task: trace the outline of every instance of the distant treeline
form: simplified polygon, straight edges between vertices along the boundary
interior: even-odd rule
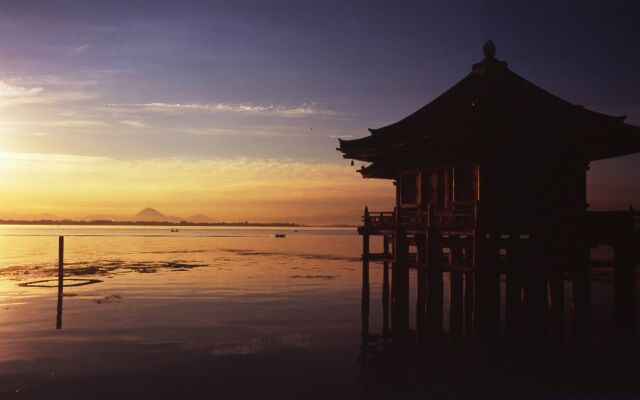
[[[99,220],[83,221],[67,220],[0,220],[0,224],[7,225],[104,225],[113,226],[117,225],[148,226],[206,226],[253,227],[300,227],[305,226],[295,223],[284,223],[274,222],[270,223],[244,222],[222,222],[202,223],[183,221],[178,222],[158,221],[121,221]]]

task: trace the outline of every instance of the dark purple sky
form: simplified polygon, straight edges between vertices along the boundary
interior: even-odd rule
[[[377,127],[396,121],[425,104],[465,76],[482,57],[481,46],[489,38],[497,44],[497,57],[508,62],[511,69],[534,83],[570,101],[610,115],[628,115],[627,121],[640,126],[640,2],[636,1],[299,1],[108,1],[0,0],[0,76],[13,109],[0,142],[6,151],[38,153],[42,152],[135,159],[175,156],[210,158],[245,157],[343,163],[335,149],[338,136],[364,136],[368,127]],[[620,187],[626,201],[640,202],[639,156],[593,164],[590,180]],[[36,100],[35,94],[46,94],[46,100]]]

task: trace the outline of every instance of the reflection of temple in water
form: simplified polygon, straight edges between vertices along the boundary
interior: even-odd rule
[[[511,369],[500,371],[505,374],[528,370],[528,366],[539,365],[551,370],[562,367],[577,371],[592,347],[592,303],[602,299],[592,297],[590,248],[601,243],[613,247],[613,286],[615,354],[626,357],[619,374],[635,373],[637,330],[636,273],[640,244],[640,213],[632,211],[590,212],[586,203],[586,172],[591,161],[640,152],[640,129],[624,123],[622,118],[607,116],[567,102],[543,90],[510,71],[505,62],[496,60],[494,43],[485,44],[485,60],[473,66],[472,73],[436,99],[400,122],[375,130],[366,138],[339,142],[345,157],[371,163],[358,171],[366,178],[392,179],[396,187],[396,208],[389,212],[365,212],[360,232],[363,237],[363,360],[388,358],[390,348],[393,354],[428,359],[431,369],[439,359],[452,375],[471,373],[478,382],[493,360],[511,360]],[[382,328],[380,336],[370,333],[370,262],[382,261]],[[382,250],[372,252],[370,240],[374,236],[382,237]],[[481,359],[474,372],[461,363],[473,363]],[[561,353],[567,362],[554,363]],[[382,347],[373,345],[377,337]],[[410,304],[415,292],[415,307]],[[415,308],[415,323],[410,322]]]

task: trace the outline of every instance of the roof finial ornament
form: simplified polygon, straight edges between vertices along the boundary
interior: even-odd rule
[[[486,58],[494,58],[496,53],[496,48],[494,42],[491,40],[487,40],[483,46],[483,52]]]

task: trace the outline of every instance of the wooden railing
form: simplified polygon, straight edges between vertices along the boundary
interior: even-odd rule
[[[370,225],[380,227],[388,226],[390,227],[395,226],[396,220],[395,213],[394,211],[382,212],[368,212],[365,207],[365,216],[363,216],[363,221],[366,225]]]
[[[432,219],[432,226],[439,227],[472,227],[476,224],[478,204],[476,202],[472,203],[464,202],[466,203],[454,203],[452,207],[447,209],[441,209],[434,211]]]
[[[365,213],[362,219],[365,227],[381,229],[391,229],[397,226],[412,229],[418,229],[437,228],[441,229],[452,228],[472,228],[476,225],[478,206],[477,202],[455,202],[450,208],[433,210],[429,203],[425,206],[406,206],[393,211],[375,212],[370,212],[365,207]]]

